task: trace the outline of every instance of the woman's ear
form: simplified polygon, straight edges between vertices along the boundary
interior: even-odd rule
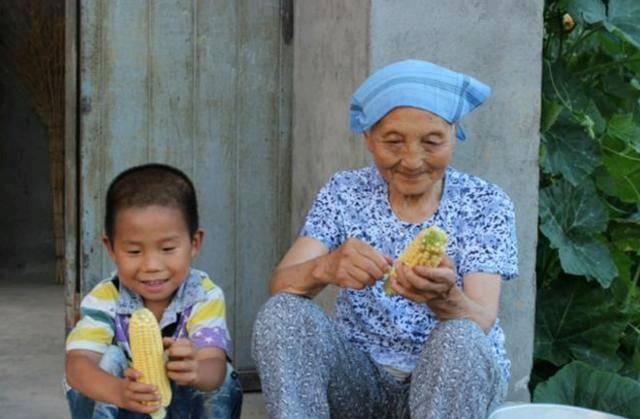
[[[366,130],[362,132],[366,143],[367,149],[371,152],[373,152],[373,140],[372,135],[370,130]]]
[[[200,249],[201,249],[204,237],[204,230],[200,228],[199,228],[192,237],[191,242],[191,256],[193,260],[199,253]]]

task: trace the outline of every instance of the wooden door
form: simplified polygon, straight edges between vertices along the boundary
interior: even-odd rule
[[[203,251],[194,265],[208,272],[226,294],[227,318],[235,347],[234,361],[238,370],[253,370],[253,362],[250,356],[250,336],[256,312],[267,297],[267,281],[289,240],[290,206],[290,129],[291,47],[283,36],[280,0],[80,0],[78,57],[79,61],[79,144],[78,148],[79,222],[79,273],[82,296],[114,269],[101,244],[105,191],[113,176],[130,166],[147,162],[165,162],[179,167],[191,176],[197,188],[202,226],[206,232]]]

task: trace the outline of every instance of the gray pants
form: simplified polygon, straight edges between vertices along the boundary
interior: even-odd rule
[[[502,376],[494,352],[482,330],[470,320],[455,320],[440,322],[430,335],[417,366],[408,383],[401,383],[374,364],[367,354],[357,348],[340,334],[331,319],[309,299],[289,294],[278,294],[270,299],[259,312],[255,325],[253,339],[253,356],[257,364],[269,417],[299,419],[310,418],[486,418],[489,412],[500,404],[506,392],[507,383]]]

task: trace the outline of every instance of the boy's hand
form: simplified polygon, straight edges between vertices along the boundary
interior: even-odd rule
[[[168,375],[170,379],[183,386],[194,386],[198,381],[198,361],[196,360],[197,348],[189,339],[183,339],[163,338],[163,343],[167,351],[169,360],[166,365]]]
[[[137,381],[142,375],[140,372],[129,367],[124,374],[124,379],[122,389],[120,396],[121,401],[119,407],[135,412],[149,414],[159,409],[159,403],[161,398],[157,391],[156,386],[149,384],[142,383]],[[155,405],[147,405],[142,403],[145,402],[155,402]]]

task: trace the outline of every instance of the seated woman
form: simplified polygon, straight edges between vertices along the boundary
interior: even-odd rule
[[[275,270],[269,287],[274,295],[261,310],[255,323],[253,349],[269,414],[273,418],[483,418],[505,398],[510,367],[504,348],[504,335],[497,318],[501,281],[517,277],[517,253],[513,203],[499,187],[449,166],[458,139],[466,138],[457,121],[485,101],[491,88],[470,77],[423,61],[409,60],[389,65],[370,76],[354,93],[351,104],[351,128],[362,135],[374,161],[373,166],[336,173],[317,195],[299,236]],[[397,275],[391,277],[392,295],[385,293],[382,278],[405,247],[422,229],[434,225],[445,231],[449,238],[447,254],[438,267],[395,265]],[[334,322],[310,300],[328,284],[340,286]]]

